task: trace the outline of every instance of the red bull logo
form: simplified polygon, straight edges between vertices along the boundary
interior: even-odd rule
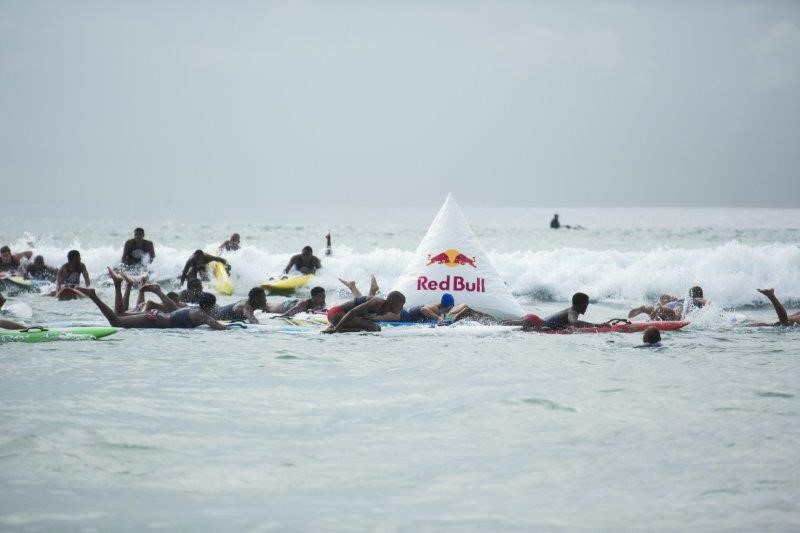
[[[477,278],[473,281],[467,281],[463,276],[453,276],[447,275],[444,279],[438,280],[431,280],[425,276],[419,276],[417,280],[417,291],[432,291],[471,292],[486,292],[485,279],[480,277]]]
[[[434,255],[428,255],[428,262],[426,266],[437,264],[445,265],[449,267],[454,267],[466,265],[477,268],[474,256],[470,257],[462,253],[456,249],[449,249]]]

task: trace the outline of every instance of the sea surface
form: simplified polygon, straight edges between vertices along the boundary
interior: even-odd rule
[[[584,291],[593,299],[585,319],[597,321],[626,316],[629,308],[655,300],[662,292],[683,295],[691,285],[701,285],[712,304],[692,315],[684,330],[664,333],[661,348],[641,348],[641,335],[543,335],[484,328],[395,330],[372,334],[321,335],[315,331],[126,330],[103,340],[0,345],[0,531],[481,531],[700,530],[797,531],[800,523],[800,328],[754,328],[747,321],[775,321],[775,313],[755,288],[773,287],[792,313],[800,306],[800,209],[558,209],[562,223],[587,229],[550,231],[551,209],[463,207],[463,212],[504,281],[525,309],[542,315],[567,307],[572,292]],[[373,272],[386,294],[413,254],[438,208],[307,208],[152,217],[136,220],[84,216],[0,218],[0,242],[15,250],[32,249],[56,267],[65,261],[67,249],[79,249],[103,300],[114,301],[103,275],[106,266],[118,263],[124,240],[141,224],[157,249],[152,276],[168,287],[194,249],[213,249],[234,230],[242,235],[243,249],[229,255],[236,294],[219,301],[232,302],[282,268],[306,243],[323,253],[325,231],[332,230],[333,250],[314,282],[326,288],[329,305],[349,296],[337,277],[355,280],[365,289]],[[102,316],[90,301],[59,302],[40,294],[11,295],[1,316],[31,324],[104,324]]]

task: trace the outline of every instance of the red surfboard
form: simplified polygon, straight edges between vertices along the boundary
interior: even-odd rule
[[[654,327],[659,330],[663,331],[676,330],[682,328],[691,322],[686,321],[655,321],[651,322],[633,322],[627,323],[623,322],[608,326],[596,327],[568,328],[556,330],[543,330],[539,333],[550,334],[594,333],[634,333],[643,331],[650,327]]]

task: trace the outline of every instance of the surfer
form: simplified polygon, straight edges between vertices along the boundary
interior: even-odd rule
[[[32,280],[45,281],[55,281],[59,270],[45,264],[44,259],[42,255],[38,255],[33,258],[33,263],[25,266],[25,277]]]
[[[661,335],[659,330],[655,327],[651,326],[644,330],[643,335],[643,339],[644,347],[661,347]]]
[[[138,227],[134,229],[134,237],[125,242],[121,259],[121,264],[128,268],[136,267],[149,264],[154,260],[155,256],[154,246],[152,241],[144,239],[145,232],[143,228]]]
[[[357,298],[341,305],[330,308],[327,314],[330,326],[322,332],[326,333],[369,331],[376,332],[382,330],[376,321],[398,321],[406,299],[404,295],[397,291],[393,291],[388,294],[386,299],[375,297],[368,300],[364,297]]]
[[[168,309],[163,302],[163,296],[161,287],[156,284],[143,284],[141,280],[135,279],[123,272],[118,274],[111,267],[107,267],[108,273],[114,283],[115,291],[115,312],[118,314],[138,314],[152,310],[166,311],[168,312],[179,308],[186,307],[186,304],[182,303],[179,295],[175,292],[170,292],[166,295],[174,304],[174,308],[171,304]],[[136,285],[140,285],[138,293],[136,306],[130,310],[130,298],[131,288]],[[147,292],[151,292],[157,295],[162,299],[162,303],[144,299]],[[121,290],[121,286],[123,281],[127,282],[124,295]]]
[[[563,329],[573,327],[598,327],[607,326],[609,323],[596,324],[579,320],[579,316],[586,313],[589,303],[589,296],[584,293],[578,292],[572,296],[572,306],[562,310],[549,316],[543,320],[542,327],[553,329]]]
[[[651,306],[643,305],[633,309],[628,314],[628,318],[633,318],[645,312],[652,320],[672,321],[681,320],[685,304],[685,300],[668,294],[662,294],[657,303]],[[699,286],[694,286],[689,291],[690,303],[691,307],[702,308],[709,302],[704,298],[703,289]]]
[[[49,294],[56,297],[60,300],[64,300],[73,299],[81,296],[73,291],[68,291],[64,289],[77,288],[80,284],[80,279],[83,275],[86,287],[90,287],[90,279],[85,264],[81,262],[80,252],[77,250],[70,250],[67,255],[67,262],[61,266],[57,273],[56,280],[56,289]]]
[[[770,288],[768,289],[757,289],[757,291],[767,297],[770,301],[778,317],[778,322],[772,323],[765,323],[753,322],[745,324],[748,326],[795,326],[800,325],[800,312],[790,315],[787,312],[785,308],[778,298],[774,295],[774,289]]]
[[[559,216],[558,214],[554,214],[554,216],[550,223],[550,228],[553,229],[559,229],[560,227]]]
[[[240,235],[237,233],[233,233],[230,238],[225,241],[220,245],[219,250],[222,251],[236,251],[240,249]]]
[[[77,288],[63,290],[80,293],[88,297],[96,304],[111,326],[125,328],[191,328],[206,325],[216,330],[224,330],[228,328],[217,321],[209,314],[216,303],[216,297],[212,294],[204,292],[200,299],[199,307],[187,307],[177,310],[174,303],[161,292],[155,292],[160,296],[166,309],[174,309],[169,312],[160,311],[155,309],[145,313],[122,315],[118,314],[100,299],[93,288],[75,287]]]
[[[253,324],[259,324],[258,320],[254,315],[254,310],[262,310],[267,312],[268,307],[265,290],[259,287],[255,287],[250,290],[248,294],[248,298],[220,307],[219,306],[212,310],[211,315],[217,320],[240,321],[246,321]]]
[[[407,310],[403,309],[401,312],[400,321],[405,322],[427,322],[431,320],[435,320],[438,326],[444,325],[444,318],[454,307],[455,302],[453,295],[446,293],[441,296],[440,302],[426,305],[414,306]]]
[[[302,274],[314,274],[316,270],[321,268],[321,264],[320,259],[313,255],[313,249],[309,246],[305,246],[299,254],[292,256],[284,270],[284,275],[287,275],[292,268],[293,267]]]
[[[197,278],[190,278],[187,282],[187,288],[178,293],[181,301],[191,304],[195,304],[199,303],[199,299],[203,292],[203,286],[201,281]]]
[[[324,311],[326,306],[326,294],[324,288],[317,286],[310,290],[310,298],[301,300],[291,300],[286,302],[293,304],[284,312],[282,316],[287,317],[291,317],[302,312],[312,313]]]
[[[325,255],[328,256],[332,255],[331,236],[331,232],[329,229],[326,235],[325,234],[326,244]]]
[[[22,259],[30,259],[32,255],[32,251],[26,251],[12,254],[11,250],[9,246],[2,246],[0,249],[0,273],[4,273],[8,275],[15,275],[21,271],[21,263]]]
[[[212,262],[221,262],[229,272],[230,270],[230,265],[224,258],[208,254],[198,249],[192,255],[187,261],[181,275],[180,284],[183,285],[187,278],[198,278],[208,264]]]

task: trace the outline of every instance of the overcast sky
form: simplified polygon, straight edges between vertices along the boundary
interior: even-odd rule
[[[43,203],[110,202],[124,210],[140,200],[152,205],[227,204],[440,204],[449,190],[465,205],[604,206],[799,206],[800,195],[800,2],[532,2],[528,1],[376,2],[299,1],[209,2],[95,2],[0,1],[0,206],[8,213]]]

